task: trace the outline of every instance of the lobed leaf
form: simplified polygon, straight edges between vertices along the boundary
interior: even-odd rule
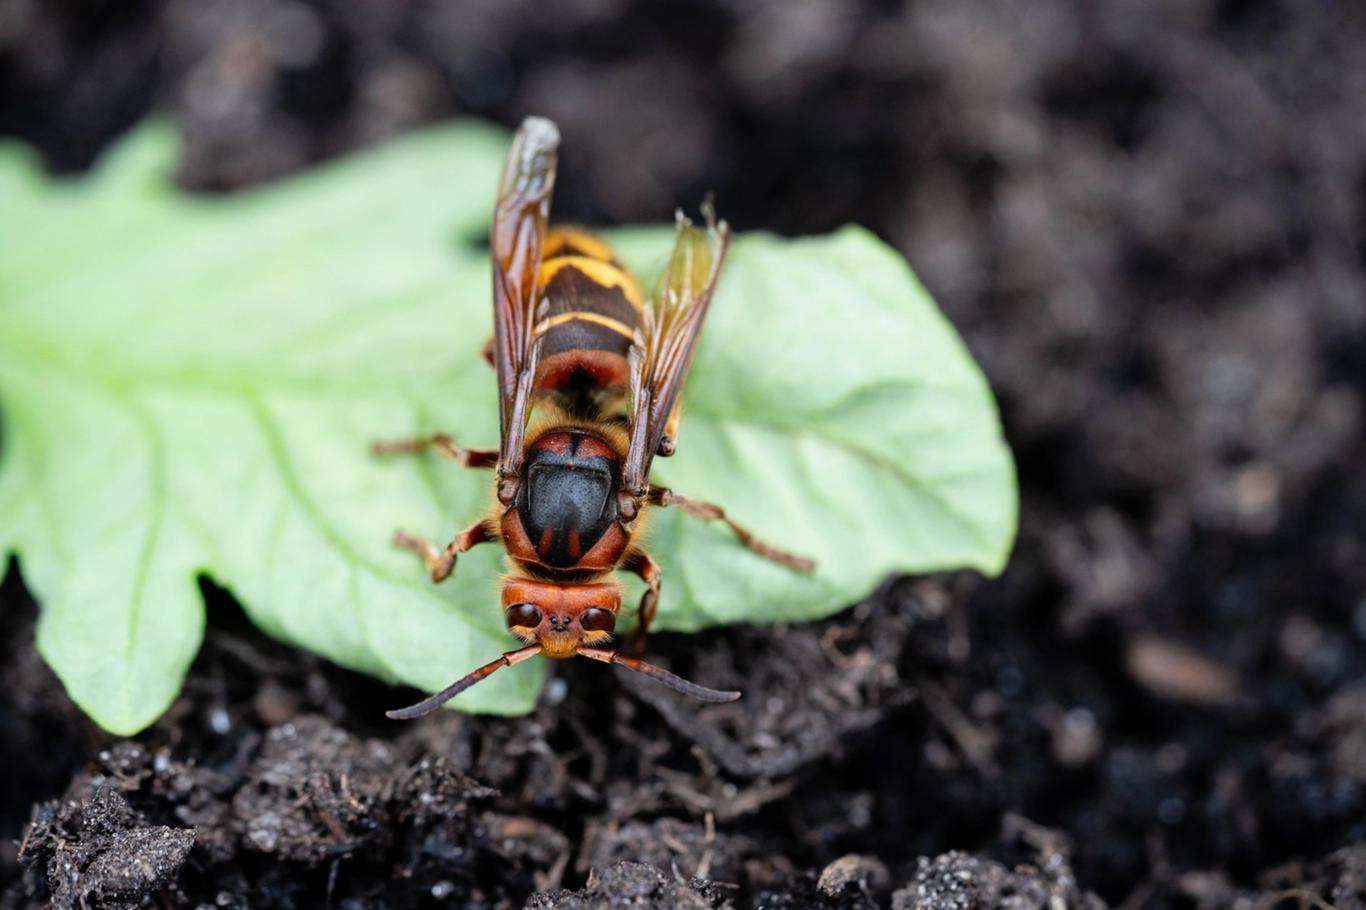
[[[469,124],[435,128],[272,186],[228,198],[191,198],[171,188],[176,139],[164,123],[138,128],[82,180],[50,181],[16,145],[0,146],[0,555],[13,551],[42,607],[37,643],[75,700],[108,730],[128,734],[149,725],[174,699],[203,634],[199,574],[229,588],[264,631],[349,667],[432,691],[511,646],[497,611],[501,554],[486,546],[463,556],[452,580],[434,587],[418,562],[388,544],[397,526],[443,541],[490,506],[490,475],[431,458],[381,460],[368,455],[369,440],[445,430],[472,447],[497,445],[494,375],[478,355],[491,330],[487,253],[481,248],[506,139],[498,130]],[[656,462],[656,478],[683,493],[716,501],[777,544],[817,558],[818,572],[804,577],[751,556],[724,531],[666,509],[652,515],[649,544],[666,569],[659,627],[690,630],[714,623],[812,618],[847,606],[889,572],[1004,566],[1017,518],[1013,470],[985,380],[904,261],[864,231],[849,228],[830,237],[792,241],[756,234],[737,238],[688,383],[678,455]],[[517,713],[534,704],[544,662],[530,661],[492,677],[456,700],[466,710]],[[609,231],[625,257],[647,275],[660,271],[672,238],[667,228]]]

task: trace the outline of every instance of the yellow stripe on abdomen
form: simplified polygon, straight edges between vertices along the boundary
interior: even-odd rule
[[[542,247],[542,259],[545,260],[559,256],[579,255],[618,265],[619,262],[610,246],[598,236],[581,228],[566,226],[557,226],[549,229]]]
[[[634,330],[629,326],[616,319],[597,313],[586,311],[573,311],[559,314],[550,318],[543,320],[535,326],[534,333],[538,336],[543,335],[561,325],[574,321],[580,321],[592,323],[608,328],[629,340],[634,338]]]
[[[538,278],[540,288],[548,288],[555,275],[561,270],[567,268],[577,269],[593,282],[607,288],[620,288],[626,299],[637,312],[643,311],[644,297],[639,285],[631,274],[613,263],[580,255],[563,255],[547,259],[542,262]]]

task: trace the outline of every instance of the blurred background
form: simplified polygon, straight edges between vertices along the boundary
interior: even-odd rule
[[[549,751],[615,749],[632,724],[658,731],[663,746],[621,746],[715,781],[759,779],[782,790],[796,809],[759,801],[724,830],[712,876],[740,884],[740,904],[854,851],[874,856],[899,886],[916,874],[915,858],[957,848],[1010,863],[998,844],[1021,813],[1072,845],[1066,854],[1082,887],[1125,906],[1225,906],[1290,884],[1362,901],[1366,854],[1366,6],[1289,0],[0,0],[0,136],[28,141],[58,173],[80,172],[117,136],[154,111],[172,117],[186,139],[178,179],[187,190],[223,194],[305,169],[314,163],[448,117],[479,116],[512,127],[526,114],[552,116],[565,136],[556,213],[594,225],[660,220],[714,191],[721,213],[739,227],[796,235],[861,222],[905,255],[956,326],[993,383],[1022,477],[1021,539],[1005,576],[988,583],[963,577],[891,582],[866,605],[820,629],[869,645],[915,700],[882,696],[858,732],[801,715],[836,732],[790,768],[698,767],[651,708],[624,706],[601,732],[570,733],[548,716],[534,730],[509,722],[442,720],[476,755],[465,770],[503,790],[504,813],[597,844],[546,879],[550,859],[532,852],[503,860],[522,877],[481,885],[515,907],[534,884],[582,885],[588,863],[628,857],[687,864],[675,844],[704,830],[696,803],[628,800],[603,805],[563,781],[554,795],[522,798],[520,772],[498,771],[467,744],[540,737]],[[18,838],[33,801],[55,797],[79,777],[102,741],[67,707],[31,649],[32,606],[12,573],[1,594],[0,753],[17,771],[1,802],[4,838]],[[345,733],[371,735],[335,692],[381,701],[363,681],[242,658],[269,647],[225,607],[190,686],[189,727],[205,704],[224,705],[259,734],[284,715],[261,708],[261,690],[289,692],[296,710],[320,710]],[[743,630],[709,633],[710,647],[777,655],[807,639]],[[204,861],[196,874],[225,893],[258,895],[263,871],[241,873],[239,889]],[[790,727],[729,731],[758,753],[789,741]],[[614,778],[663,786],[649,765],[613,758]],[[466,887],[449,869],[421,873],[424,899],[444,905],[424,875]],[[15,849],[0,846],[0,882],[21,876]],[[206,733],[150,734],[199,748]]]

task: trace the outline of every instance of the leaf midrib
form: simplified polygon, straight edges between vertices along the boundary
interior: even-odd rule
[[[124,652],[125,665],[134,666],[135,643],[138,637],[139,620],[145,598],[146,584],[155,548],[165,516],[166,504],[166,465],[164,440],[154,420],[131,391],[110,389],[111,396],[129,412],[145,438],[150,456],[148,462],[151,502],[151,513],[142,549],[138,557],[128,621],[128,637]],[[124,718],[130,717],[129,685],[126,680],[119,693]]]

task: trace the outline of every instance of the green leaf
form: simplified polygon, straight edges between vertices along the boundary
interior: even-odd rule
[[[491,330],[488,255],[479,249],[506,140],[498,130],[467,124],[433,129],[267,188],[227,198],[187,197],[171,188],[176,141],[165,124],[147,124],[122,141],[86,179],[51,182],[23,149],[0,145],[0,554],[13,551],[42,606],[38,645],[75,700],[108,730],[128,734],[149,725],[174,699],[203,634],[199,574],[229,588],[263,630],[350,667],[432,691],[511,646],[498,611],[502,554],[488,546],[463,555],[452,580],[434,587],[418,561],[388,543],[399,526],[443,542],[491,506],[491,476],[430,457],[373,459],[368,441],[445,430],[470,447],[497,445],[494,375],[478,355]],[[656,478],[682,493],[719,502],[774,543],[817,558],[818,572],[805,577],[752,556],[725,531],[666,509],[651,514],[648,543],[667,572],[658,627],[689,630],[713,623],[807,618],[828,614],[863,596],[887,572],[1004,566],[1017,519],[1013,469],[985,380],[903,260],[865,232],[849,228],[828,238],[788,241],[761,234],[737,239],[688,384],[678,455],[656,463]],[[531,708],[545,668],[532,660],[491,677],[456,700],[464,709],[514,714]],[[670,230],[646,227],[608,234],[644,275],[656,273],[668,257]]]
[[[851,227],[825,238],[786,240],[762,233],[736,240],[687,388],[677,456],[655,461],[655,480],[686,494],[715,501],[766,539],[818,560],[815,576],[800,575],[753,557],[724,530],[667,510],[652,516],[651,535],[666,573],[660,615],[666,628],[689,630],[720,623],[805,619],[828,615],[864,595],[887,574],[971,567],[993,575],[1003,568],[1013,539],[1017,504],[1014,473],[988,386],[962,343],[902,258],[863,229]],[[615,235],[622,256],[644,272],[652,250],[667,249],[667,230]]]

